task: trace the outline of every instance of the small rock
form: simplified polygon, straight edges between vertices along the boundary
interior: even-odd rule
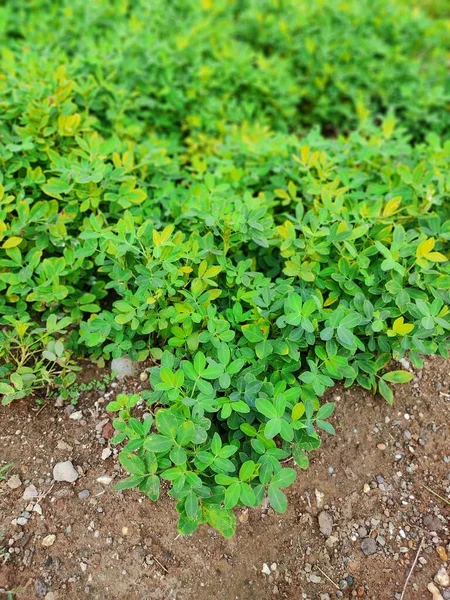
[[[143,382],[147,381],[148,377],[148,372],[146,371],[144,371],[140,373],[140,381]]]
[[[377,448],[380,450],[384,450],[386,449],[386,445],[383,443],[381,443],[377,445]]]
[[[263,573],[268,576],[271,575],[271,571],[270,568],[267,563],[263,563],[262,572]]]
[[[137,375],[139,371],[139,367],[138,363],[133,361],[129,357],[124,356],[124,357],[113,359],[111,362],[111,372],[115,373],[118,379],[122,379],[125,377]]]
[[[79,499],[84,500],[89,498],[90,494],[89,490],[86,489],[81,491],[78,494]]]
[[[326,546],[331,548],[335,546],[339,541],[339,538],[335,536],[331,535],[328,539],[327,537],[326,543],[325,541]]]
[[[101,432],[101,436],[106,439],[111,439],[114,435],[115,431],[113,426],[112,426],[111,422],[107,422],[103,427]]]
[[[72,446],[71,446],[62,440],[59,440],[57,443],[57,448],[60,450],[62,450],[70,452],[73,450]]]
[[[25,488],[22,498],[25,500],[30,500],[35,498],[39,496],[38,492],[35,486],[34,485],[30,485]]]
[[[431,531],[435,531],[437,532],[443,529],[443,525],[440,519],[435,516],[428,514],[423,518],[423,523],[426,528]]]
[[[445,588],[450,586],[450,577],[445,567],[441,567],[434,578],[434,581],[440,586]]]
[[[25,517],[22,516],[17,519],[17,524],[21,526],[25,526],[28,522],[28,519]]]
[[[42,515],[43,514],[42,507],[41,508],[40,504],[35,504],[33,508],[33,511],[40,515]]]
[[[367,528],[363,526],[360,526],[357,531],[360,538],[364,538],[367,537],[368,533]]]
[[[368,483],[364,484],[363,488],[363,492],[366,494],[370,492],[371,491],[371,487],[367,484]]]
[[[433,597],[433,600],[444,600],[442,595],[441,595],[439,590],[436,585],[432,582],[430,582],[427,587],[428,591],[430,591]]]
[[[371,538],[366,538],[362,540],[361,545],[361,549],[363,553],[367,556],[374,555],[377,551],[377,544],[375,539]]]
[[[112,451],[111,448],[104,448],[101,456],[102,460],[106,460],[107,459],[112,455]]]
[[[442,561],[444,562],[448,561],[448,555],[446,550],[445,547],[441,546],[436,547],[436,551]]]
[[[56,539],[56,537],[54,534],[50,534],[43,538],[42,542],[42,546],[47,547],[49,547],[53,545]]]
[[[320,508],[323,506],[324,498],[325,497],[324,493],[316,489],[315,488],[315,492],[316,500],[318,508]]]
[[[69,419],[78,421],[82,419],[83,418],[83,414],[81,410],[77,410],[79,411],[75,411],[70,414]]]
[[[404,369],[409,370],[411,369],[411,365],[409,361],[404,357],[398,361],[402,366]]]
[[[54,592],[48,592],[45,597],[45,600],[56,600],[56,596],[55,596]]]
[[[113,481],[113,477],[105,475],[104,475],[97,478],[97,482],[103,485],[108,485]]]
[[[53,469],[53,477],[55,481],[66,482],[75,482],[79,477],[78,473],[75,469],[71,461],[63,461],[56,464]]]
[[[311,583],[318,584],[319,584],[322,582],[322,578],[319,576],[313,573],[312,573],[309,578]]]
[[[8,480],[6,484],[9,488],[13,490],[19,488],[22,484],[22,482],[17,474],[11,476]]]
[[[34,587],[37,597],[44,597],[47,593],[47,587],[43,580],[39,578],[35,579]]]
[[[323,511],[318,516],[319,529],[325,538],[329,538],[332,534],[333,520],[329,512]]]

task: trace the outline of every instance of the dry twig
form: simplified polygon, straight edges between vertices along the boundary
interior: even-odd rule
[[[401,600],[403,600],[407,586],[412,574],[415,567],[424,542],[426,537],[422,537],[421,541],[418,548],[415,558],[408,575],[405,582],[400,599]]]

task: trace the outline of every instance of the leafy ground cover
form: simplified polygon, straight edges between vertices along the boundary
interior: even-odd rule
[[[179,530],[188,534],[206,521],[228,536],[235,530],[234,505],[257,506],[267,492],[274,510],[286,511],[285,489],[294,481],[297,471],[283,464],[291,458],[302,468],[308,467],[307,451],[320,447],[319,429],[332,434],[333,403],[320,404],[320,396],[337,381],[359,384],[393,402],[391,383],[410,381],[410,372],[386,369],[391,360],[406,358],[419,368],[424,354],[448,355],[450,267],[447,258],[450,233],[449,187],[450,123],[447,57],[449,29],[444,6],[427,2],[415,7],[391,0],[376,2],[186,2],[40,2],[7,3],[2,9],[0,231],[1,393],[6,404],[48,384],[70,388],[76,378],[76,357],[89,357],[100,362],[126,354],[135,360],[153,359],[152,391],[144,394],[152,413],[142,421],[132,415],[138,396],[119,396],[108,407],[117,413],[115,442],[126,442],[119,459],[131,475],[120,487],[137,487],[154,500],[159,496],[161,478],[169,481],[180,515]]]

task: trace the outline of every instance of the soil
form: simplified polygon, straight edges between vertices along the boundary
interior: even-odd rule
[[[177,536],[174,503],[165,493],[156,505],[134,491],[116,492],[113,484],[100,484],[96,478],[107,474],[119,480],[123,474],[113,456],[101,459],[112,430],[101,391],[86,393],[74,409],[55,405],[55,399],[48,399],[43,408],[25,400],[0,409],[0,466],[9,462],[13,465],[0,485],[0,530],[4,530],[0,558],[0,591],[15,590],[17,600],[45,597],[49,600],[160,600],[330,600],[357,597],[376,600],[399,599],[421,542],[422,546],[403,600],[432,600],[427,586],[442,566],[448,570],[450,505],[446,501],[450,492],[450,363],[433,357],[408,385],[396,386],[396,401],[392,409],[382,400],[359,388],[331,390],[327,398],[336,401],[336,411],[332,420],[337,430],[336,438],[325,434],[322,449],[311,455],[311,469],[300,472],[296,483],[288,490],[289,506],[284,516],[274,513],[268,504],[254,510],[239,510],[237,536],[227,541],[206,525],[190,537]],[[70,460],[80,474],[75,484],[53,482],[52,471],[56,462]],[[110,383],[107,400],[120,391],[138,390],[147,384],[138,378]],[[22,498],[25,488],[33,483],[40,496],[29,501]],[[20,476],[21,486],[12,490],[8,482],[13,474]],[[102,375],[94,370],[83,369],[85,381]],[[441,587],[443,597],[450,597],[450,591]]]

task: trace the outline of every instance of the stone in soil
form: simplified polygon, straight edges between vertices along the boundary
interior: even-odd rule
[[[366,538],[362,540],[361,545],[361,549],[363,553],[367,556],[369,556],[375,554],[377,550],[377,544],[375,539],[371,538]]]
[[[78,494],[79,499],[84,500],[89,498],[90,494],[89,490],[85,489],[86,490],[81,490]]]
[[[64,482],[68,482],[70,483],[75,482],[78,478],[78,473],[75,469],[71,461],[63,461],[56,464],[53,469],[53,477],[55,481]]]
[[[38,492],[35,486],[34,485],[30,485],[25,488],[22,498],[25,500],[31,500],[39,496]]]
[[[450,586],[450,577],[445,567],[441,567],[434,578],[434,581],[440,586],[445,588]]]
[[[433,600],[444,600],[443,597],[440,592],[438,587],[432,582],[430,582],[427,587],[428,590],[432,595]]]
[[[327,538],[328,538],[332,535],[333,520],[330,514],[326,511],[322,511],[318,517],[319,528],[322,534]]]
[[[50,534],[43,538],[42,542],[42,546],[47,547],[49,547],[53,545],[55,541],[56,537],[54,534]]]
[[[16,474],[15,474],[8,479],[7,484],[8,487],[13,490],[19,488],[22,484],[20,477]]]
[[[34,587],[37,597],[44,597],[47,593],[47,587],[43,580],[39,578],[35,579]]]

